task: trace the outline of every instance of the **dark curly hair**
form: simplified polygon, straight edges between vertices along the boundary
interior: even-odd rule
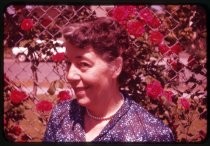
[[[66,41],[79,48],[84,48],[88,46],[91,46],[97,54],[101,55],[106,61],[111,61],[115,59],[117,57],[121,55],[122,51],[122,49],[127,49],[129,44],[128,41],[128,35],[126,30],[116,21],[111,18],[107,17],[99,17],[94,20],[86,22],[72,24],[63,29],[63,35]]]
[[[108,62],[112,61],[116,58],[120,56],[124,57],[123,53],[125,50],[129,48],[129,36],[126,30],[116,21],[109,17],[99,17],[94,20],[86,22],[79,23],[75,23],[68,26],[63,29],[63,35],[66,41],[77,47],[82,49],[88,46],[91,46],[97,54],[98,54],[103,57],[102,58]],[[118,78],[118,83],[119,83],[121,87],[125,82],[127,78],[128,73],[124,70],[125,66],[123,66],[123,69],[121,73]]]

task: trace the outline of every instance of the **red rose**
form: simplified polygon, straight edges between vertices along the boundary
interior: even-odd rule
[[[151,24],[152,20],[154,19],[154,15],[150,9],[146,8],[145,9],[141,9],[139,12],[139,17],[141,18],[146,22]]]
[[[164,36],[163,35],[163,34],[157,31],[153,31],[152,33],[151,31],[149,38],[151,43],[155,45],[157,45],[161,43],[162,41]]]
[[[151,83],[147,85],[146,90],[147,95],[152,98],[155,99],[159,99],[159,97],[162,93],[163,92],[163,88],[160,82],[158,81],[155,81],[151,82]]]
[[[11,91],[11,93],[9,97],[12,103],[15,104],[19,104],[24,100],[28,97],[27,96],[25,92],[16,90],[12,90],[14,91]]]
[[[138,37],[142,35],[145,31],[144,27],[145,25],[146,24],[142,21],[138,21],[136,20],[134,21],[129,21],[127,24],[127,29],[130,34],[136,36],[134,37]]]
[[[21,29],[27,31],[32,29],[33,27],[33,20],[31,19],[24,19],[21,24]]]
[[[155,28],[159,27],[161,23],[159,19],[157,17],[153,17],[152,20],[147,22],[150,27]]]
[[[15,125],[17,126],[14,126],[10,127],[9,132],[13,133],[14,135],[19,136],[21,134],[22,130],[19,126]]]
[[[175,45],[171,47],[171,51],[176,54],[178,55],[182,50],[183,50],[181,45],[178,43],[176,44]]]
[[[134,15],[135,11],[136,11],[136,7],[134,6],[118,6],[114,8],[112,12],[112,17],[116,19],[118,21],[122,21],[127,19],[131,16]]]
[[[65,53],[58,53],[52,56],[52,60],[55,62],[60,62],[64,60],[65,58]]]
[[[60,91],[57,97],[59,98],[59,102],[66,100],[71,99],[71,97],[69,91]]]
[[[168,102],[172,102],[172,96],[174,95],[173,92],[169,91],[163,91],[163,92],[162,96],[166,97],[166,98]]]
[[[37,111],[44,112],[49,112],[52,108],[53,104],[52,106],[52,103],[46,100],[44,100],[40,101],[40,102],[36,104],[36,107]]]
[[[188,100],[185,98],[181,98],[180,101],[181,104],[184,109],[187,110],[190,108],[190,104]]]
[[[170,50],[170,48],[164,44],[160,44],[158,48],[161,54],[165,54],[166,52]]]

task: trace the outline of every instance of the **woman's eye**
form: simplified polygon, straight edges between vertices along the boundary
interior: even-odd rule
[[[90,65],[89,64],[85,62],[82,62],[78,65],[81,67],[90,67]]]

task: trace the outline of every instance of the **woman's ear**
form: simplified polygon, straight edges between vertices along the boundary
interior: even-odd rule
[[[117,57],[112,63],[112,67],[111,68],[112,72],[112,76],[113,78],[117,78],[120,74],[122,70],[123,64],[123,58],[121,57]]]

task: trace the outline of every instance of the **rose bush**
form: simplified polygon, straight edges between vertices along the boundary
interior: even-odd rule
[[[44,133],[45,127],[47,122],[49,118],[50,113],[52,109],[57,103],[72,99],[72,93],[67,90],[60,90],[57,95],[53,97],[51,94],[51,98],[54,98],[54,100],[38,99],[40,100],[35,99],[30,95],[26,93],[20,88],[16,87],[16,86],[5,74],[4,83],[5,81],[4,92],[4,133],[7,140],[12,141],[20,142],[33,141],[40,141]],[[50,88],[58,88],[58,87],[62,89],[63,87],[56,85],[59,83],[54,83],[55,86]],[[37,128],[38,128],[38,133],[37,131],[34,135],[34,132],[28,132],[30,131]]]
[[[125,77],[130,76],[131,78],[125,81],[123,85],[121,85],[121,90],[127,92],[138,102],[160,119],[171,128],[175,136],[176,141],[181,141],[190,142],[201,141],[205,139],[207,132],[207,119],[206,115],[207,111],[206,104],[206,72],[201,70],[205,70],[205,61],[204,56],[206,49],[204,45],[205,43],[203,37],[206,38],[202,32],[206,31],[206,27],[201,27],[198,29],[195,24],[195,17],[198,21],[198,23],[205,25],[205,15],[200,7],[180,6],[166,6],[165,8],[160,6],[155,7],[138,6],[134,7],[130,7],[133,14],[137,14],[132,17],[126,17],[126,22],[121,23],[124,19],[115,19],[127,29],[130,35],[130,48],[124,51],[123,55],[125,64]],[[197,46],[204,53],[193,53],[192,50]],[[109,16],[116,18],[115,11],[118,7],[117,5]],[[138,23],[130,27],[130,25],[125,25],[125,23],[129,24],[131,22],[138,22]],[[192,12],[185,15],[184,14],[187,10]],[[202,40],[204,43],[198,43],[198,40]],[[202,14],[203,17],[199,18],[198,14]],[[193,12],[196,12],[197,14],[193,16]],[[132,54],[132,59],[128,54]],[[176,20],[171,17],[179,18]],[[187,24],[191,24],[191,26],[185,25]],[[176,7],[176,12],[173,11]],[[119,15],[124,17],[124,14]],[[189,19],[191,15],[193,18]]]

